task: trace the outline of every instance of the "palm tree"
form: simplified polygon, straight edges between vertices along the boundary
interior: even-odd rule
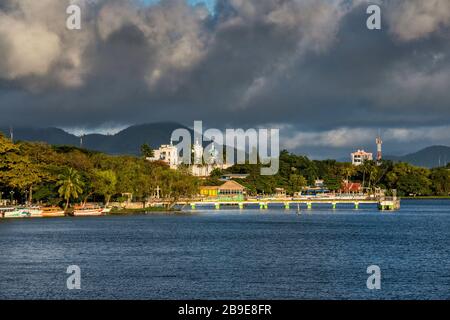
[[[65,212],[68,208],[69,204],[71,198],[78,198],[81,193],[82,195],[84,184],[79,173],[75,169],[71,168],[67,168],[64,173],[60,174],[58,178],[57,186],[60,186],[58,190],[59,195],[66,201]]]
[[[354,176],[356,172],[356,168],[351,164],[346,164],[342,166],[341,171],[342,176],[345,177],[346,180],[349,180],[350,178],[350,177]]]

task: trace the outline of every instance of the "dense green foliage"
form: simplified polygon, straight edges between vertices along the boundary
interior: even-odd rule
[[[14,144],[0,134],[0,191],[3,199],[11,196],[20,202],[24,202],[26,197],[29,202],[36,201],[67,206],[71,203],[84,203],[88,201],[103,202],[107,204],[111,201],[126,201],[131,194],[134,201],[144,201],[156,195],[158,190],[159,196],[174,203],[181,198],[196,196],[198,192],[199,180],[188,173],[187,167],[182,167],[178,170],[171,170],[165,163],[145,161],[144,157],[124,156],[113,156],[69,146],[52,146],[41,143],[21,142]],[[317,161],[283,151],[280,156],[280,170],[276,176],[260,176],[260,165],[236,165],[224,172],[215,169],[210,178],[200,182],[204,185],[219,185],[223,183],[219,179],[225,172],[249,174],[248,178],[238,181],[248,188],[249,194],[274,194],[276,188],[284,188],[289,195],[299,191],[302,187],[313,184],[316,179],[323,179],[327,188],[331,190],[339,190],[344,179],[362,183],[367,191],[377,187],[389,190],[396,189],[399,195],[436,196],[448,196],[450,191],[450,166],[433,169],[417,167],[404,163],[394,163],[386,160],[379,167],[373,162],[365,162],[362,166],[356,167],[348,163],[340,163],[334,160]],[[152,155],[152,150],[143,145],[142,152],[144,156]]]
[[[39,143],[21,142],[14,144],[0,135],[0,191],[5,199],[10,197],[10,191],[14,191],[14,198],[20,202],[24,202],[26,195],[29,201],[40,201],[52,204],[65,204],[92,201],[98,202],[102,201],[106,204],[110,201],[125,201],[131,194],[134,201],[143,201],[155,195],[158,187],[160,197],[173,202],[183,197],[190,197],[197,194],[198,188],[198,180],[183,171],[174,171],[161,162],[149,162],[141,157],[127,156],[111,156],[78,148],[65,146],[60,147]]]
[[[362,166],[356,167],[348,163],[340,163],[334,160],[327,160],[321,161],[311,160],[306,157],[292,154],[286,151],[282,151],[280,157],[280,170],[276,176],[260,176],[260,166],[242,165],[236,165],[226,171],[232,173],[249,174],[249,178],[238,181],[247,187],[252,194],[273,194],[276,188],[284,188],[289,195],[300,190],[302,186],[313,184],[316,179],[323,179],[327,188],[331,190],[340,190],[343,180],[363,183],[365,190],[371,190],[377,187],[389,190],[396,189],[401,196],[417,195],[428,196],[448,196],[450,192],[450,164],[445,168],[428,169],[414,166],[404,163],[394,163],[390,161],[385,161],[378,167],[374,161],[365,162]]]

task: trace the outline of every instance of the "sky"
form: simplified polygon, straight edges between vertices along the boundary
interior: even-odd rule
[[[382,8],[382,30],[368,30],[366,26],[368,0],[217,0],[215,4],[201,1],[163,0],[153,3],[129,0],[1,0],[0,7],[0,126],[60,127],[79,132],[113,132],[128,125],[164,121],[175,121],[191,127],[194,120],[202,120],[207,127],[226,128],[281,128],[281,145],[294,152],[308,155],[314,158],[342,158],[358,147],[375,152],[375,137],[379,131],[383,135],[385,154],[402,155],[430,145],[450,145],[450,0],[374,0]],[[69,30],[65,27],[67,5],[76,2],[82,9],[82,30]]]
[[[197,5],[198,4],[203,4],[207,6],[208,10],[212,13],[214,13],[215,1],[216,0],[188,0],[188,3],[193,6]],[[143,0],[144,3],[148,5],[156,4],[160,2],[160,0]]]

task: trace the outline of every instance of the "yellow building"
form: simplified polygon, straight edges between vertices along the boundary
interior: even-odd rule
[[[231,180],[226,182],[220,186],[204,186],[200,187],[200,195],[207,198],[211,198],[223,200],[244,200],[245,194],[245,187],[236,182]]]
[[[211,197],[215,198],[218,196],[218,192],[219,186],[203,186],[201,187],[200,188],[200,195],[207,197]]]

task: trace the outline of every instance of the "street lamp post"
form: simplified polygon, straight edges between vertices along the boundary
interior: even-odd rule
[[[13,199],[14,191],[11,190],[10,192],[11,204],[13,203]]]

